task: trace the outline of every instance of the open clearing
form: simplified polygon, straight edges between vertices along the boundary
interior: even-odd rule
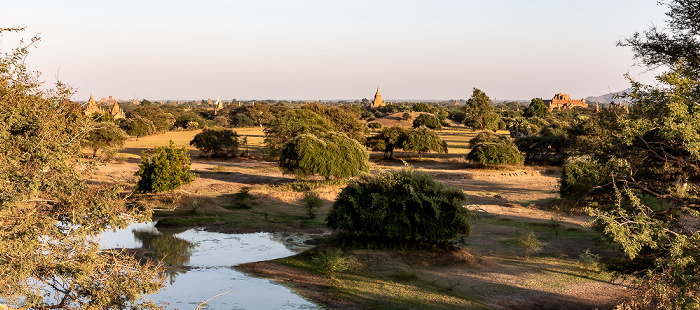
[[[558,197],[558,168],[520,167],[495,170],[473,169],[462,159],[468,151],[467,141],[476,133],[462,128],[451,127],[441,132],[449,147],[450,154],[427,154],[422,158],[408,157],[408,153],[394,152],[398,160],[383,161],[380,153],[371,154],[371,172],[403,168],[406,163],[440,181],[462,189],[470,197],[465,206],[473,212],[472,234],[464,238],[462,251],[441,255],[425,250],[401,249],[382,250],[349,248],[342,253],[351,263],[350,269],[329,280],[311,264],[313,254],[308,253],[275,261],[247,264],[238,268],[287,283],[302,295],[330,308],[407,308],[580,309],[611,308],[625,294],[627,282],[611,281],[611,275],[597,271],[594,265],[581,264],[579,257],[587,249],[603,258],[618,255],[613,251],[600,245],[597,235],[582,225],[589,219],[585,216],[553,213],[545,207]],[[145,200],[157,208],[156,217],[183,220],[186,224],[203,226],[210,230],[225,232],[279,231],[302,232],[327,232],[324,220],[334,200],[347,181],[316,178],[298,181],[291,175],[284,175],[274,162],[263,160],[261,150],[263,135],[261,128],[233,129],[248,139],[248,145],[240,150],[250,154],[250,158],[216,159],[202,158],[197,150],[191,150],[192,170],[199,176],[195,181],[171,193],[147,196]],[[97,182],[136,184],[140,152],[173,140],[176,145],[185,146],[198,131],[181,131],[129,140],[117,160],[101,166],[93,180]],[[542,251],[526,259],[522,249],[513,244],[516,232],[533,232],[544,245]],[[315,219],[309,219],[300,204],[304,191],[315,191],[325,202]],[[555,231],[553,223],[561,225]]]

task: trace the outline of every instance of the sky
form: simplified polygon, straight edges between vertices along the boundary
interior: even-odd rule
[[[197,100],[220,97],[224,100],[323,100],[372,98],[378,86],[385,100],[445,100],[470,98],[473,88],[479,88],[494,100],[527,100],[538,97],[547,99],[560,92],[569,93],[573,99],[600,95],[629,88],[625,73],[642,82],[653,83],[653,76],[658,73],[636,65],[630,48],[616,46],[616,42],[652,25],[664,26],[666,7],[653,0],[263,0],[132,0],[112,1],[64,0],[60,1],[2,0],[0,27],[27,27],[20,36],[26,39],[40,33],[41,41],[30,52],[27,62],[30,69],[39,71],[49,87],[57,78],[77,89],[74,100],[87,100],[92,92],[96,98],[112,96],[119,99],[177,100]],[[0,37],[0,51],[6,52],[17,46],[18,35],[5,34]]]

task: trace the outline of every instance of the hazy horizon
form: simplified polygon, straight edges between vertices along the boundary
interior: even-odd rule
[[[484,1],[441,0],[428,2],[415,0],[343,1],[304,0],[291,2],[279,0],[249,1],[122,1],[109,3],[72,0],[59,2],[30,0],[5,4],[0,15],[1,27],[28,27],[20,36],[27,39],[39,32],[43,40],[30,50],[29,69],[41,71],[48,84],[58,77],[78,90],[73,100],[86,101],[92,92],[96,98],[112,96],[119,99],[178,100],[196,100],[220,97],[226,100],[344,100],[371,99],[378,86],[384,98],[390,101],[468,99],[475,86],[495,100],[527,100],[537,97],[546,99],[561,91],[575,98],[597,96],[629,88],[624,73],[649,84],[654,74],[636,66],[630,48],[616,47],[616,42],[653,24],[664,25],[665,6],[657,5],[655,0],[581,1],[538,0],[525,2],[512,0]],[[0,38],[0,49],[5,52],[16,46],[18,35],[6,34]]]

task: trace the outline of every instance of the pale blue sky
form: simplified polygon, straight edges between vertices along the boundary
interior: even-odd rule
[[[403,0],[341,0],[161,1],[65,1],[3,0],[0,12],[0,27],[27,26],[24,38],[41,32],[42,41],[31,53],[28,62],[31,68],[42,72],[45,79],[51,82],[56,76],[78,89],[75,100],[86,100],[92,92],[97,97],[114,96],[121,99],[200,99],[221,97],[225,99],[370,99],[378,85],[386,99],[467,99],[473,87],[481,88],[493,99],[515,99],[548,98],[561,91],[577,98],[626,89],[628,85],[623,76],[627,72],[645,82],[652,82],[651,73],[639,75],[643,68],[635,67],[630,48],[616,47],[616,41],[654,24],[663,25],[665,6],[656,5],[656,0],[487,0]],[[12,35],[0,38],[0,49],[6,51],[13,46]]]

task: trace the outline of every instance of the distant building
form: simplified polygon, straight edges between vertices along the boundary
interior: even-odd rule
[[[219,97],[217,99],[215,111],[214,115],[217,115],[219,111],[223,109],[224,107],[219,95]]]
[[[372,108],[377,108],[383,106],[385,106],[385,103],[379,91],[378,87],[377,86],[377,91],[372,102],[370,106]]]
[[[577,107],[587,108],[588,106],[584,99],[578,100],[571,99],[569,95],[564,93],[559,93],[554,96],[552,100],[543,100],[543,102],[548,108],[551,111],[555,109],[563,110],[564,109],[571,109]]]
[[[90,98],[84,111],[85,116],[89,116],[100,113],[104,113],[103,112],[102,110],[94,99],[93,94],[92,95],[91,93]]]
[[[125,118],[125,114],[118,104],[116,99],[114,99],[113,102],[114,102],[111,110],[110,113],[116,121],[116,119],[121,119]]]

